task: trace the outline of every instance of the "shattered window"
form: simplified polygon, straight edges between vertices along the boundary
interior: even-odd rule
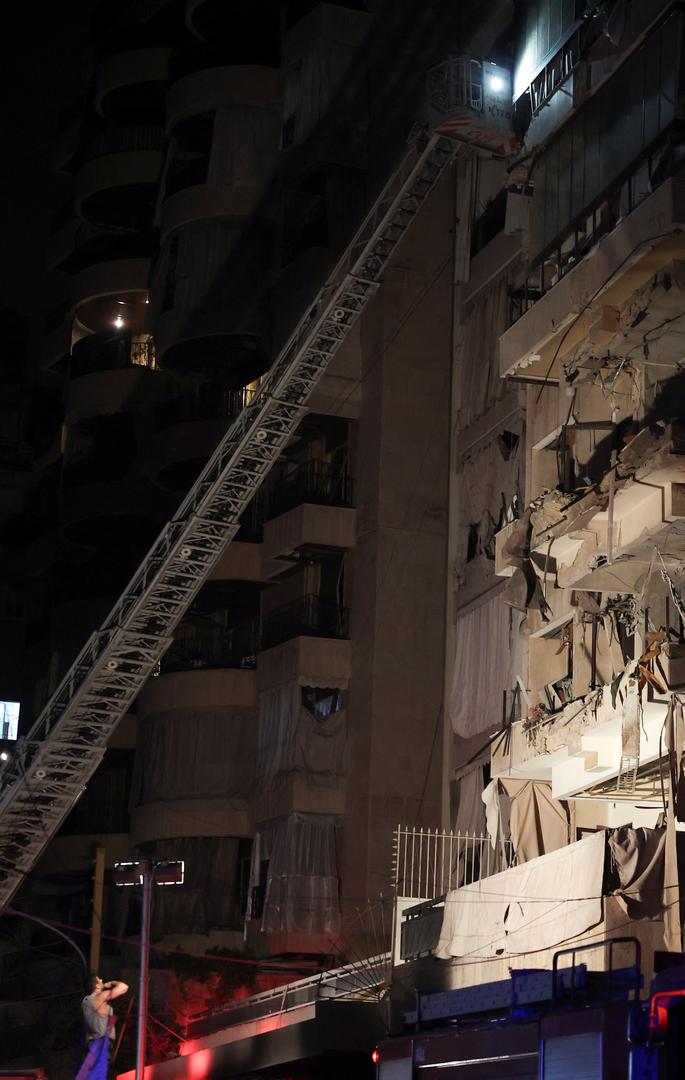
[[[316,717],[322,719],[342,709],[342,691],[338,688],[311,687],[305,686],[302,690],[302,704]]]

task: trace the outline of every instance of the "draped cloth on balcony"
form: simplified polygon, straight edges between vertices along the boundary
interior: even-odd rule
[[[268,863],[261,929],[266,932],[285,932],[311,934],[330,933],[333,946],[340,927],[336,835],[339,819],[332,815],[293,813],[285,817],[275,819],[260,826],[254,839],[250,882],[252,889],[260,883],[260,872],[264,864]]]
[[[546,782],[504,777],[500,777],[492,781],[482,793],[482,799],[486,809],[487,830],[494,848],[500,839],[511,838],[519,864],[565,846],[569,838],[569,820],[567,804],[552,797],[551,786]]]
[[[202,934],[214,929],[240,929],[242,925],[242,914],[237,878],[240,839],[232,837],[194,837],[156,840],[147,853],[157,860],[183,860],[185,879],[183,885],[154,887],[152,897],[152,938],[157,940],[167,934],[192,932]],[[135,889],[117,889],[117,918],[121,932],[125,933],[129,924],[136,926],[140,917],[135,912]]]
[[[262,693],[260,697],[257,748],[257,775],[260,781],[270,786],[283,782],[286,778],[296,774],[304,778],[308,784],[320,786],[336,786],[344,771],[347,721],[345,709],[333,712],[326,716],[317,716],[302,704],[302,688],[298,685],[289,685]]]
[[[602,889],[604,868],[605,836],[603,831],[580,841],[447,894],[444,918],[436,955],[441,959],[489,957],[504,959],[538,952],[561,945],[599,923],[603,914]]]
[[[458,618],[455,631],[456,647],[450,703],[450,712],[453,731],[465,739],[502,725],[504,716],[504,691],[511,692],[520,669],[520,639],[518,633],[518,616],[505,604],[498,593],[473,610]]]
[[[246,798],[251,794],[254,772],[255,748],[254,730],[255,710],[249,707],[241,708],[227,706],[223,708],[188,709],[169,711],[148,717],[140,724],[135,762],[131,801],[132,807],[146,803],[188,799],[204,799],[221,797]]]

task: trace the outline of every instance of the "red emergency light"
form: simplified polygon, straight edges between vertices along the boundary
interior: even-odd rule
[[[650,1004],[649,1025],[649,1032],[650,1038],[663,1037],[667,1034],[668,1028],[668,1003],[670,999],[679,998],[685,998],[685,990],[674,990],[657,992],[652,996]]]
[[[374,1064],[378,1064],[381,1059],[381,1055],[379,1050],[376,1047],[371,1054],[371,1059]]]

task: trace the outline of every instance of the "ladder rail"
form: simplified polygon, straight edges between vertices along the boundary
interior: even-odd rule
[[[380,285],[380,277],[405,233],[459,147],[442,135],[417,140],[381,192],[344,253],[278,355],[257,394],[232,424],[171,520],[161,532],[98,631],[91,636],[13,756],[0,772],[0,912],[33,866],[79,796],[101,760],[111,734],[171,642],[173,632],[201,586],[240,527],[240,518],[307,410],[307,402],[332,358]]]

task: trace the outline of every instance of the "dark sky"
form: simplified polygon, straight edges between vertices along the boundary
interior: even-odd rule
[[[0,283],[0,304],[17,308],[30,319],[33,338],[39,337],[43,315],[61,296],[45,267],[45,250],[52,213],[69,197],[69,183],[51,173],[52,148],[58,135],[58,117],[76,96],[88,74],[88,56],[84,49],[89,14],[94,0],[66,0],[38,5],[19,1],[3,10],[3,40],[1,70],[4,127],[1,199],[2,207],[3,274]]]

